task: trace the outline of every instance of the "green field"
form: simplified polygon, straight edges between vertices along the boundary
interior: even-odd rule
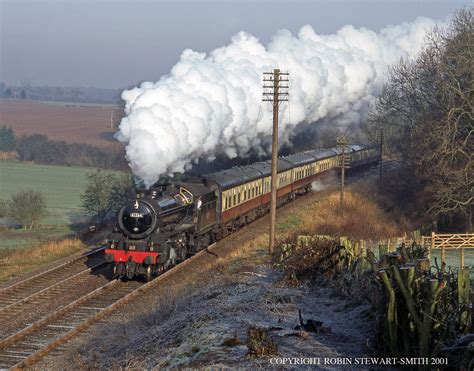
[[[446,249],[446,265],[451,268],[457,270],[460,266],[460,251],[453,249]],[[470,269],[471,279],[474,279],[474,249],[464,249],[465,263],[465,267]],[[441,265],[441,251],[437,249],[431,251],[431,263],[433,266],[435,262],[434,258],[437,258],[438,265]]]
[[[19,247],[53,238],[57,238],[71,233],[70,223],[79,221],[86,216],[81,208],[81,196],[86,183],[85,175],[96,170],[92,168],[42,165],[25,163],[17,161],[0,161],[0,198],[9,199],[12,194],[21,189],[32,189],[41,191],[45,195],[49,215],[40,221],[41,227],[30,231],[9,229],[5,228],[0,229],[0,249]],[[4,219],[0,219],[0,225],[8,222]]]

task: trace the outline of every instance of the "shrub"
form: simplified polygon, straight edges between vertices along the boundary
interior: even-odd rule
[[[3,206],[5,211],[5,216],[9,217],[23,226],[23,228],[30,229],[34,227],[38,222],[42,218],[47,215],[45,196],[39,191],[35,191],[31,189],[27,189],[25,190],[21,190],[14,194],[9,201],[5,202]]]

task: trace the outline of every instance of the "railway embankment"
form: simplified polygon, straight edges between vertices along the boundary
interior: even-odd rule
[[[269,366],[272,355],[262,357],[249,355],[249,349],[270,348],[275,356],[292,357],[358,357],[370,354],[374,331],[374,322],[367,305],[357,304],[341,295],[336,288],[323,284],[315,285],[305,281],[290,285],[268,257],[266,248],[268,221],[266,216],[220,242],[212,250],[174,274],[169,275],[157,285],[65,345],[60,353],[53,353],[36,366],[36,369],[70,367],[130,367],[134,368],[203,366],[218,365],[246,367]],[[358,182],[350,187],[346,195],[346,213],[343,219],[336,213],[340,195],[332,189],[302,197],[280,209],[278,220],[279,237],[283,238],[296,230],[303,232],[312,230],[322,234],[342,234],[347,230],[358,238],[364,238],[368,235],[380,237],[392,235],[400,232],[394,218],[370,200],[368,193],[361,190],[368,185]],[[309,319],[323,323],[319,331],[313,332],[301,327],[302,323],[307,325]],[[263,329],[262,336],[248,339],[250,328]]]

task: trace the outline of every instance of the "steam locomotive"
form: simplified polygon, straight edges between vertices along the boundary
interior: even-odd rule
[[[190,178],[182,182],[173,182],[166,184],[156,184],[147,190],[138,190],[135,200],[124,205],[118,213],[117,224],[110,236],[105,252],[107,261],[113,264],[114,277],[125,277],[144,276],[149,280],[195,253],[265,214],[270,210],[271,160],[212,173],[201,177]],[[380,146],[369,146],[349,145],[345,150],[344,161],[341,155],[341,149],[313,150],[278,158],[277,171],[277,207],[310,190],[312,182],[339,171],[343,160],[348,173],[357,172],[379,164],[381,159]]]

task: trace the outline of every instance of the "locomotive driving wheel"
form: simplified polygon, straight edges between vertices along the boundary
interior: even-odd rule
[[[186,260],[188,253],[188,248],[185,246],[180,246],[179,248],[178,246],[178,251],[177,256],[178,254],[178,260],[181,262],[185,260]]]
[[[153,271],[151,265],[149,265],[146,270],[146,281],[149,282],[154,278]]]
[[[116,279],[122,277],[124,273],[124,269],[125,269],[124,263],[117,263],[114,265],[113,272],[113,278]]]

